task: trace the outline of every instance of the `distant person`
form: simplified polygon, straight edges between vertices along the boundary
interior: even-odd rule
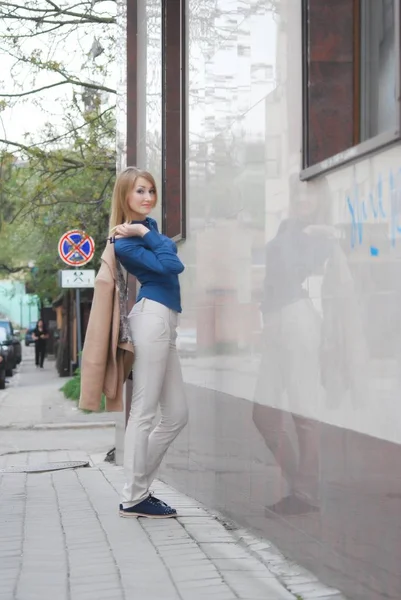
[[[43,368],[46,351],[47,340],[49,336],[46,328],[42,319],[39,319],[37,323],[34,331],[32,337],[35,342],[35,361],[36,367]]]

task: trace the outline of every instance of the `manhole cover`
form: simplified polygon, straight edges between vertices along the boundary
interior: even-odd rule
[[[0,473],[37,473],[49,471],[53,471],[67,469],[71,469],[83,467],[89,467],[89,461],[65,461],[63,462],[58,462],[42,463],[34,465],[29,465],[13,466],[1,469],[0,468]]]

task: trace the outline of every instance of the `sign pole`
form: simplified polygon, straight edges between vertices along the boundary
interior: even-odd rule
[[[75,297],[76,311],[76,330],[77,362],[79,369],[81,365],[82,338],[81,333],[81,288],[94,287],[94,270],[81,270],[81,267],[89,262],[93,258],[95,250],[95,244],[93,239],[83,231],[75,229],[66,232],[61,237],[58,244],[58,252],[61,259],[64,263],[73,268],[69,270],[59,271],[59,285],[64,288],[74,288],[76,291]],[[67,322],[68,331],[70,331],[69,324]]]
[[[77,338],[77,357],[78,367],[81,368],[81,353],[82,349],[81,328],[81,315],[80,290],[78,287],[76,290],[76,316]]]

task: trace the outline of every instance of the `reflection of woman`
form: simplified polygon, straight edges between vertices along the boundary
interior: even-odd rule
[[[256,394],[253,417],[257,427],[282,470],[290,487],[290,494],[269,509],[284,514],[300,514],[316,509],[318,498],[318,431],[313,417],[317,418],[320,398],[320,366],[321,318],[304,287],[305,280],[322,267],[330,252],[332,241],[326,232],[315,231],[310,224],[309,214],[305,214],[302,218],[291,218],[282,223],[275,238],[267,244],[264,295],[262,306],[264,325],[264,348]],[[296,435],[296,443],[293,444],[287,421],[290,414],[292,418],[292,429]]]
[[[322,283],[322,307],[324,317],[322,329],[321,368],[322,382],[325,388],[327,405],[331,408],[336,408],[346,396],[350,399],[355,407],[366,401],[369,395],[369,380],[367,376],[368,354],[367,342],[364,333],[361,308],[358,299],[354,280],[348,262],[347,258],[339,244],[335,244],[325,267],[325,271]]]
[[[319,425],[323,399],[332,407],[349,390],[353,397],[361,396],[361,374],[366,361],[363,332],[352,276],[345,256],[335,236],[335,229],[322,224],[326,221],[325,210],[330,197],[327,188],[319,199],[311,188],[306,198],[301,194],[298,180],[291,183],[291,217],[282,223],[275,238],[267,244],[265,281],[262,308],[264,324],[263,338],[264,348],[256,392],[253,419],[265,442],[280,467],[289,487],[289,493],[274,505],[267,507],[267,511],[287,515],[303,514],[317,510],[319,501],[320,440]],[[314,297],[319,303],[319,311],[312,300],[313,292],[308,289],[314,282],[321,286]]]
[[[48,335],[47,330],[42,319],[39,319],[37,323],[34,331],[32,335],[33,339],[35,342],[35,361],[36,367],[43,368],[44,364],[44,360],[46,352],[46,342],[49,336]]]

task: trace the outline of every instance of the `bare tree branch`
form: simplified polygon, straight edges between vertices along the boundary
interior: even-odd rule
[[[106,114],[111,111],[115,109],[115,104],[105,110],[94,118],[87,121],[81,125],[74,127],[70,130],[61,135],[54,137],[27,147],[28,148],[33,148],[53,143],[62,139],[66,138],[70,135],[74,134],[77,131],[98,121]]]
[[[79,161],[64,154],[58,158],[60,164],[66,163],[67,165],[71,165],[71,168],[82,169],[89,167],[95,171],[108,171],[114,174],[116,169],[114,156],[109,156],[110,162],[94,162],[92,158],[87,164],[85,161]],[[0,143],[13,146],[25,151],[28,155],[40,157],[43,159],[47,159],[56,158],[55,153],[48,153],[35,147],[34,148],[21,143],[3,139],[0,138]]]
[[[79,24],[86,23],[113,24],[117,21],[115,17],[103,17],[89,12],[85,13],[81,13],[58,7],[54,4],[53,10],[49,9],[35,8],[31,6],[23,6],[6,2],[0,2],[0,17],[8,19],[28,20],[36,23],[59,24],[65,25],[78,22]],[[55,19],[63,15],[75,18],[75,21],[61,20]],[[21,11],[40,14],[42,16],[34,17],[31,13],[28,17],[16,11]],[[10,14],[9,9],[12,8],[17,9]],[[8,12],[2,12],[5,8]]]
[[[117,92],[111,88],[97,84],[92,84],[88,82],[82,82],[78,80],[71,78],[66,78],[65,80],[52,84],[24,92],[10,94],[0,93],[0,97],[9,98],[19,98],[38,93],[39,92],[56,87],[67,84],[75,85],[83,87],[87,89],[91,89],[99,91],[104,91],[112,94],[116,94]]]
[[[97,205],[103,198],[103,196],[106,190],[110,184],[114,176],[114,174],[111,174],[109,178],[107,179],[105,184],[98,197],[98,198],[95,202]]]
[[[18,142],[13,142],[9,140],[1,139],[0,138],[0,143],[4,143],[4,144],[13,146],[18,148],[24,150],[29,153],[30,148],[27,146]]]
[[[40,17],[19,16],[17,17],[10,15],[0,13],[0,18],[10,20],[14,20],[17,18],[20,20],[34,22],[39,24],[62,25],[60,26],[69,25],[76,25],[87,24],[97,22],[107,24],[114,24],[116,19],[112,18],[102,21],[96,21],[92,18],[88,18],[82,17],[82,19],[78,18],[71,20],[58,20],[54,19],[52,20]]]
[[[50,33],[59,29],[63,26],[59,24],[46,30],[41,30],[36,32],[32,32],[28,34],[18,34],[18,39],[28,39]],[[7,40],[15,40],[16,36],[14,35],[2,35],[1,38]],[[1,19],[1,15],[0,13],[0,17]]]
[[[10,274],[12,274],[20,272],[25,270],[29,270],[29,266],[11,267],[3,263],[0,263],[0,271],[4,271]]]

